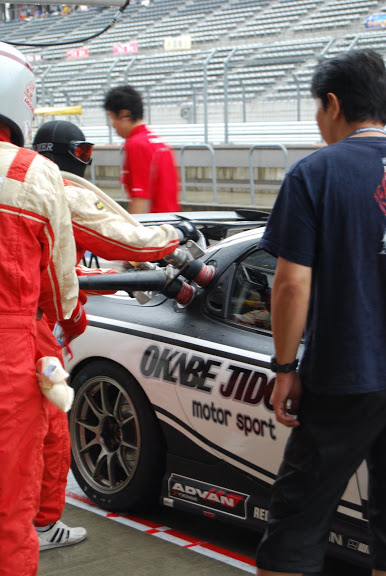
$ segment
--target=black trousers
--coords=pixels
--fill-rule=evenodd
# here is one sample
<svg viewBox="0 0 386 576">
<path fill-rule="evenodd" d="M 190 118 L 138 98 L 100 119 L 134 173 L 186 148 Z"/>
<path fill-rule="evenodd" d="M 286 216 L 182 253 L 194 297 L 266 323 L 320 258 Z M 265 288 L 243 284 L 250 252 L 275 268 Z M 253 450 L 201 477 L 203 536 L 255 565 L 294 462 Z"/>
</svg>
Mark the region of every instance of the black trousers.
<svg viewBox="0 0 386 576">
<path fill-rule="evenodd" d="M 305 392 L 300 403 L 299 416 L 300 426 L 292 430 L 286 446 L 282 462 L 273 488 L 267 529 L 258 548 L 256 561 L 259 568 L 281 572 L 321 572 L 331 524 L 337 507 L 349 480 L 363 460 L 367 459 L 369 471 L 369 519 L 372 536 L 372 552 L 375 569 L 386 570 L 386 390 L 369 394 L 336 396 L 318 395 Z"/>
</svg>

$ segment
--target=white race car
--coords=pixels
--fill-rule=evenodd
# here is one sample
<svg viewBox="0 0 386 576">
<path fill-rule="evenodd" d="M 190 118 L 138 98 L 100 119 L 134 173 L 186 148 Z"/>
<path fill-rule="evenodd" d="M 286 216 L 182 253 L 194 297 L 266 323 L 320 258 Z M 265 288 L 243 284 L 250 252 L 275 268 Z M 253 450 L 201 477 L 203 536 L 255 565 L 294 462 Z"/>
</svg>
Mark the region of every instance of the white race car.
<svg viewBox="0 0 386 576">
<path fill-rule="evenodd" d="M 91 500 L 111 511 L 123 513 L 144 508 L 160 500 L 164 505 L 244 524 L 261 531 L 267 519 L 270 490 L 280 463 L 288 429 L 277 423 L 269 400 L 275 377 L 270 370 L 270 358 L 273 353 L 270 307 L 270 295 L 276 260 L 258 247 L 266 218 L 249 213 L 228 214 L 228 220 L 210 221 L 210 212 L 203 219 L 191 218 L 208 238 L 218 238 L 242 225 L 251 230 L 234 234 L 207 248 L 199 262 L 205 263 L 206 281 L 200 281 L 195 260 L 195 274 L 184 272 L 174 278 L 160 269 L 116 275 L 113 287 L 122 289 L 114 295 L 90 297 L 87 305 L 88 329 L 72 345 L 74 357 L 67 365 L 76 394 L 70 417 L 73 462 L 72 470 L 81 487 Z M 330 553 L 366 565 L 369 559 L 369 539 L 366 517 L 367 493 L 367 471 L 364 463 L 351 480 L 340 504 L 330 535 Z M 183 273 L 190 281 L 180 280 Z M 186 296 L 180 299 L 180 287 Z"/>
</svg>

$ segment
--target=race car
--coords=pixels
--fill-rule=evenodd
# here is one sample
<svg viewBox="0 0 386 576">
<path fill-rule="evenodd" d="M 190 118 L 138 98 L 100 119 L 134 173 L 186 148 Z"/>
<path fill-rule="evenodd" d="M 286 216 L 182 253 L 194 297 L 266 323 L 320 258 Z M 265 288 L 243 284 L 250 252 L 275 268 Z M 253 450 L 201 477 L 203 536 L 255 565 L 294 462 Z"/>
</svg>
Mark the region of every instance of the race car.
<svg viewBox="0 0 386 576">
<path fill-rule="evenodd" d="M 214 218 L 209 214 L 193 219 L 211 245 L 204 250 L 193 245 L 194 257 L 179 258 L 177 264 L 160 263 L 148 269 L 113 275 L 110 282 L 104 276 L 102 288 L 120 289 L 115 295 L 90 297 L 86 308 L 89 324 L 86 332 L 72 343 L 73 358 L 66 364 L 76 393 L 70 419 L 73 473 L 83 491 L 97 504 L 113 512 L 122 513 L 144 509 L 157 502 L 173 508 L 228 520 L 263 531 L 268 515 L 270 491 L 280 463 L 289 430 L 276 422 L 270 398 L 275 376 L 270 370 L 270 358 L 274 351 L 271 329 L 270 297 L 276 259 L 258 247 L 268 215 L 247 211 Z M 364 463 L 351 480 L 342 499 L 331 530 L 329 552 L 360 565 L 367 565 L 369 558 L 369 539 L 366 516 L 367 498 L 367 471 Z M 96 288 L 88 275 L 81 287 Z M 239 227 L 249 229 L 237 233 Z"/>
</svg>

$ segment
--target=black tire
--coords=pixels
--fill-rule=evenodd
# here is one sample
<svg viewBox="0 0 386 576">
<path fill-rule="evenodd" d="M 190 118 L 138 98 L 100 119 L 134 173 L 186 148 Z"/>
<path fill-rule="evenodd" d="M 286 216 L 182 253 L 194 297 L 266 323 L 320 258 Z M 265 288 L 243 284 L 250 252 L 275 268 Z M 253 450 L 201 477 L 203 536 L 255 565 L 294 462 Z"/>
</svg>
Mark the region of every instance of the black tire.
<svg viewBox="0 0 386 576">
<path fill-rule="evenodd" d="M 147 397 L 136 380 L 122 367 L 110 361 L 100 360 L 91 363 L 81 369 L 72 382 L 75 392 L 75 397 L 69 418 L 72 450 L 72 471 L 81 488 L 91 500 L 100 506 L 113 512 L 123 513 L 140 509 L 147 509 L 159 501 L 161 482 L 165 465 L 165 445 L 159 424 Z"/>
</svg>

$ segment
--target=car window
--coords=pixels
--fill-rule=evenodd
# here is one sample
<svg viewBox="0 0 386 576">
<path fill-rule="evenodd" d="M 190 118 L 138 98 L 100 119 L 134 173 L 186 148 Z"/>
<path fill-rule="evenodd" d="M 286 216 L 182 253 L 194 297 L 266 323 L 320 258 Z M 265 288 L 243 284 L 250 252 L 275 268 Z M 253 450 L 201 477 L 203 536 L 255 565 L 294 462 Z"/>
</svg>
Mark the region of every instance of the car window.
<svg viewBox="0 0 386 576">
<path fill-rule="evenodd" d="M 243 325 L 267 330 L 271 330 L 271 292 L 273 280 L 277 259 L 263 250 L 257 250 L 250 254 L 238 264 L 235 272 L 229 312 L 229 320 Z"/>
</svg>

